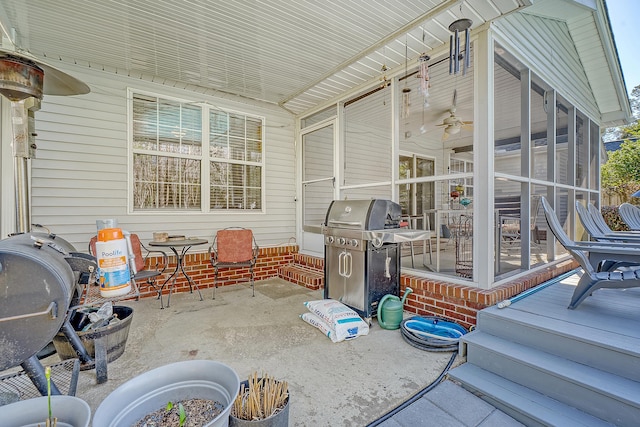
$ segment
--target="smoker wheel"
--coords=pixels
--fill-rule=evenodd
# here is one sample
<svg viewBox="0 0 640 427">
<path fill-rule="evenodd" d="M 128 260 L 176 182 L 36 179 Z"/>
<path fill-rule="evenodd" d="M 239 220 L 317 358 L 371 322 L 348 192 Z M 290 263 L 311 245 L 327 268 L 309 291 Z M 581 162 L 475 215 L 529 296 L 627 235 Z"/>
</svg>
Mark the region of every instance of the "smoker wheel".
<svg viewBox="0 0 640 427">
<path fill-rule="evenodd" d="M 71 396 L 75 396 L 80 369 L 80 364 L 78 359 L 68 359 L 68 360 L 50 365 L 51 369 L 51 379 L 56 385 L 61 392 Z M 19 400 L 23 400 L 42 396 L 32 382 L 25 371 L 20 371 L 0 376 L 0 395 L 18 394 Z"/>
</svg>

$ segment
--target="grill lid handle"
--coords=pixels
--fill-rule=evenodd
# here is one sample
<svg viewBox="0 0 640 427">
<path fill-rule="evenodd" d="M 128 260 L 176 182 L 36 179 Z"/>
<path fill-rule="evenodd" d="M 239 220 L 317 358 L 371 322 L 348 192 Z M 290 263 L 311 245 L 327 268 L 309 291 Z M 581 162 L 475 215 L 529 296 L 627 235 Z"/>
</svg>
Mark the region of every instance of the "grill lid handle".
<svg viewBox="0 0 640 427">
<path fill-rule="evenodd" d="M 357 221 L 345 221 L 333 220 L 329 220 L 329 224 L 332 225 L 339 225 L 356 226 L 361 227 L 362 225 L 362 223 Z"/>
<path fill-rule="evenodd" d="M 0 318 L 0 322 L 11 321 L 23 319 L 40 316 L 45 315 L 51 312 L 51 319 L 56 319 L 58 315 L 58 309 L 57 311 L 58 306 L 56 302 L 52 301 L 49 305 L 44 311 L 24 314 Z"/>
</svg>

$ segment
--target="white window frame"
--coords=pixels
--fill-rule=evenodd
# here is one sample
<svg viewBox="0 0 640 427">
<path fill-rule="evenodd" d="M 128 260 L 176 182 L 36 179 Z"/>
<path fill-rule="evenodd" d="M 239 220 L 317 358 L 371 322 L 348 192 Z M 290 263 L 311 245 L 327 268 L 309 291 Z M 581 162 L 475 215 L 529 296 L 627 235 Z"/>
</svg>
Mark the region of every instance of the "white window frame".
<svg viewBox="0 0 640 427">
<path fill-rule="evenodd" d="M 231 212 L 240 214 L 247 213 L 265 213 L 266 190 L 265 185 L 265 139 L 266 121 L 265 117 L 241 111 L 220 108 L 204 101 L 188 100 L 133 88 L 127 88 L 128 152 L 128 210 L 130 214 L 185 214 L 220 213 L 227 214 Z M 197 105 L 201 110 L 201 155 L 168 153 L 134 148 L 133 103 L 134 95 L 148 96 L 182 104 Z M 201 162 L 200 175 L 201 195 L 199 208 L 187 209 L 158 208 L 138 209 L 134 208 L 134 172 L 133 167 L 135 154 L 150 154 L 163 155 L 170 154 L 174 157 L 197 159 Z M 210 115 L 211 111 L 222 111 L 228 114 L 244 116 L 261 122 L 261 157 L 260 161 L 254 161 L 231 159 L 224 159 L 210 156 Z M 229 209 L 231 208 L 214 209 L 210 207 L 210 193 L 211 189 L 210 174 L 210 165 L 211 161 L 257 166 L 261 168 L 260 187 L 260 209 L 252 209 L 248 207 Z M 243 178 L 246 188 L 246 174 Z"/>
<path fill-rule="evenodd" d="M 450 181 L 449 186 L 449 191 L 450 193 L 455 190 L 460 184 L 463 188 L 463 194 L 459 196 L 473 199 L 473 195 L 468 195 L 473 192 L 468 191 L 474 189 L 473 180 L 473 174 L 474 164 L 473 160 L 465 159 L 451 155 L 449 158 L 449 165 L 450 163 L 449 172 L 451 174 L 465 174 L 466 178 L 461 178 L 461 183 L 460 180 Z M 453 163 L 456 162 L 462 165 L 463 170 L 453 170 Z"/>
</svg>

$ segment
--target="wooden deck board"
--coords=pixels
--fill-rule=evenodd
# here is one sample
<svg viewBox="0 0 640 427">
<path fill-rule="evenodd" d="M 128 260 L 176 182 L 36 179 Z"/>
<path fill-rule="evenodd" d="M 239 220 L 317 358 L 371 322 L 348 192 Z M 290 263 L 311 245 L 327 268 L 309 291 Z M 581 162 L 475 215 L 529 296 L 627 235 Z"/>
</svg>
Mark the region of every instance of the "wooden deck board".
<svg viewBox="0 0 640 427">
<path fill-rule="evenodd" d="M 547 322 L 551 328 L 559 322 L 563 322 L 578 327 L 584 327 L 610 335 L 612 338 L 618 336 L 621 341 L 629 339 L 640 340 L 640 288 L 624 289 L 604 289 L 597 291 L 577 308 L 570 311 L 567 306 L 574 288 L 572 284 L 577 281 L 577 276 L 573 275 L 559 283 L 545 288 L 514 303 L 505 309 L 489 308 L 494 314 L 508 317 L 514 311 L 531 314 L 539 317 L 541 327 Z"/>
</svg>

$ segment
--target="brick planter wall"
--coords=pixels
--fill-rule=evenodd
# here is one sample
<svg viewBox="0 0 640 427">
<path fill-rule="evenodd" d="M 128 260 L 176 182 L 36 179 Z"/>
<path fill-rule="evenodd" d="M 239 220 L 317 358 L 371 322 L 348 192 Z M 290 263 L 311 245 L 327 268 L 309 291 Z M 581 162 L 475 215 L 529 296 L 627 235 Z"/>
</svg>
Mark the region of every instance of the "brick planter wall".
<svg viewBox="0 0 640 427">
<path fill-rule="evenodd" d="M 298 251 L 298 245 L 289 245 L 274 247 L 260 248 L 258 257 L 254 271 L 255 280 L 262 280 L 278 276 L 281 267 L 291 264 L 294 256 Z M 197 284 L 201 291 L 214 287 L 214 270 L 211 265 L 208 253 L 199 253 L 193 252 L 186 255 L 184 259 L 184 269 Z M 218 287 L 249 281 L 249 268 L 238 268 L 236 269 L 223 269 L 219 270 Z M 189 292 L 189 284 L 180 271 L 172 292 Z M 169 259 L 169 264 L 162 276 L 157 278 L 158 283 L 163 283 L 176 268 L 176 258 L 173 254 Z M 141 297 L 154 297 L 158 294 L 149 286 L 144 283 L 139 283 Z M 148 266 L 156 263 L 155 259 L 150 259 Z M 163 291 L 163 294 L 168 294 L 169 290 L 167 286 Z"/>
<path fill-rule="evenodd" d="M 443 280 L 429 279 L 403 274 L 400 280 L 400 295 L 408 285 L 414 291 L 407 299 L 405 310 L 418 315 L 436 315 L 455 321 L 468 328 L 476 324 L 477 311 L 514 296 L 577 267 L 577 263 L 571 259 L 558 263 L 550 264 L 545 268 L 489 290 L 450 283 Z M 324 288 L 324 259 L 300 254 L 297 244 L 275 247 L 261 248 L 255 268 L 255 280 L 262 280 L 274 277 L 279 277 L 296 284 L 315 290 Z M 209 253 L 188 253 L 185 258 L 185 270 L 196 282 L 201 291 L 214 287 L 214 272 L 209 260 Z M 218 283 L 219 287 L 247 281 L 249 277 L 249 268 L 221 269 Z M 183 275 L 179 274 L 173 292 L 189 292 L 189 285 Z M 175 270 L 176 257 L 172 255 L 169 259 L 170 264 L 157 282 L 162 283 Z M 141 284 L 140 297 L 154 297 L 158 294 L 148 286 Z M 165 287 L 164 294 L 168 294 L 169 290 Z"/>
</svg>

